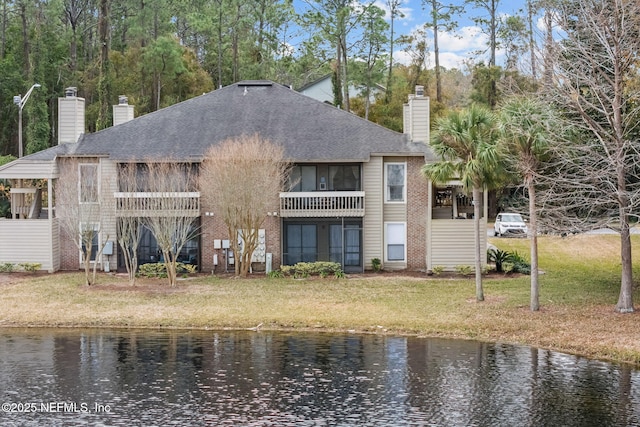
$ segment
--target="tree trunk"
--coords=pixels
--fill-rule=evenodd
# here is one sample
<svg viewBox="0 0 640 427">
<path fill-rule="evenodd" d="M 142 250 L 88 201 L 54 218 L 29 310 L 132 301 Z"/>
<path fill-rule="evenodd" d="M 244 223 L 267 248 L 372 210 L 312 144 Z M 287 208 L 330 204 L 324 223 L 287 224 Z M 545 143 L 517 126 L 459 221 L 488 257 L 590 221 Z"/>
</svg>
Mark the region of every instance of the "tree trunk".
<svg viewBox="0 0 640 427">
<path fill-rule="evenodd" d="M 395 8 L 391 8 L 390 27 L 390 46 L 389 59 L 388 72 L 387 76 L 385 98 L 387 103 L 389 103 L 391 99 L 392 93 L 391 85 L 392 77 L 393 64 L 394 42 L 394 30 L 395 12 Z"/>
<path fill-rule="evenodd" d="M 543 73 L 545 86 L 551 87 L 553 83 L 553 57 L 554 53 L 553 40 L 553 19 L 551 11 L 547 8 L 544 15 L 545 33 L 545 41 L 544 65 Z"/>
<path fill-rule="evenodd" d="M 528 0 L 528 5 L 527 3 L 528 11 L 529 40 L 529 44 L 531 67 L 531 72 L 533 80 L 536 81 L 537 79 L 536 54 L 535 53 L 536 47 L 534 35 L 534 28 L 533 24 L 534 14 L 534 6 L 532 0 Z"/>
<path fill-rule="evenodd" d="M 23 48 L 23 55 L 24 75 L 29 77 L 30 73 L 30 64 L 29 60 L 30 54 L 30 47 L 28 33 L 28 25 L 26 11 L 26 5 L 23 1 L 19 5 L 20 14 L 22 26 Z"/>
<path fill-rule="evenodd" d="M 165 265 L 167 272 L 167 276 L 171 287 L 175 287 L 176 285 L 177 274 L 176 271 L 176 265 L 175 258 L 171 252 L 165 249 L 162 249 L 163 257 L 164 257 Z"/>
<path fill-rule="evenodd" d="M 473 191 L 474 218 L 473 219 L 474 223 L 475 245 L 475 272 L 476 294 L 476 300 L 479 302 L 484 301 L 484 297 L 482 281 L 482 274 L 481 241 L 480 230 L 481 202 L 481 188 L 474 185 Z"/>
<path fill-rule="evenodd" d="M 341 43 L 343 43 L 341 51 L 343 56 L 342 65 L 342 74 L 343 96 L 343 109 L 348 112 L 350 112 L 350 99 L 349 90 L 348 67 L 348 58 L 346 44 L 346 40 L 343 39 Z"/>
<path fill-rule="evenodd" d="M 490 67 L 496 66 L 496 58 L 497 40 L 496 42 L 497 24 L 496 18 L 497 10 L 497 4 L 496 0 L 491 0 L 490 5 L 490 59 Z"/>
<path fill-rule="evenodd" d="M 530 277 L 531 286 L 530 307 L 531 311 L 539 311 L 539 305 L 538 256 L 537 231 L 536 195 L 532 177 L 530 176 L 526 178 L 529 201 L 529 208 L 530 222 L 529 227 L 530 249 L 531 266 Z"/>
<path fill-rule="evenodd" d="M 437 18 L 434 13 L 433 27 L 434 47 L 435 66 L 436 88 L 436 99 L 438 103 L 442 103 L 441 71 L 440 68 L 439 56 L 438 33 L 438 29 Z"/>
<path fill-rule="evenodd" d="M 85 248 L 86 248 L 83 254 L 84 259 L 83 260 L 83 264 L 85 272 L 85 284 L 86 286 L 90 286 L 92 284 L 91 279 L 90 271 L 91 271 L 90 267 L 91 247 L 91 242 L 89 242 L 88 246 L 85 242 Z"/>
<path fill-rule="evenodd" d="M 223 22 L 223 7 L 222 0 L 219 0 L 218 24 L 217 39 L 217 61 L 216 65 L 218 81 L 218 85 L 217 88 L 222 88 L 223 85 L 222 80 L 222 75 L 223 53 L 222 51 L 223 47 L 223 32 L 222 28 Z"/>
<path fill-rule="evenodd" d="M 619 204 L 620 229 L 621 247 L 621 264 L 622 268 L 621 277 L 621 285 L 619 297 L 616 307 L 616 311 L 623 313 L 629 313 L 634 312 L 633 299 L 633 283 L 632 260 L 632 249 L 630 236 L 629 219 L 628 211 L 629 207 L 629 202 L 626 193 L 626 179 L 623 166 L 618 168 L 618 182 Z"/>
</svg>

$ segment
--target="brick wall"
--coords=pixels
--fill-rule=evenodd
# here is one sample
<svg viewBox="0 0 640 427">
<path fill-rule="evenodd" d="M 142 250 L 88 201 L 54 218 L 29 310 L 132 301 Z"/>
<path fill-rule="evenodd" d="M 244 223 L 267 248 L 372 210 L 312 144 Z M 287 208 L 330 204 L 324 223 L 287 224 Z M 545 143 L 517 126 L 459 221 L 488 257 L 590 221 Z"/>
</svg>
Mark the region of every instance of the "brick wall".
<svg viewBox="0 0 640 427">
<path fill-rule="evenodd" d="M 71 234 L 65 227 L 62 221 L 60 221 L 60 269 L 68 271 L 78 270 L 82 268 L 80 264 L 80 253 L 74 240 L 77 236 Z M 78 159 L 67 159 L 58 162 L 60 172 L 60 176 L 70 176 L 77 177 L 78 163 L 80 163 Z M 61 217 L 64 213 L 61 206 L 56 204 L 56 216 Z M 87 159 L 84 159 L 83 162 L 91 162 Z M 78 195 L 71 195 L 75 198 Z M 54 187 L 54 192 L 57 190 Z M 66 187 L 70 189 L 73 187 Z"/>
<path fill-rule="evenodd" d="M 428 181 L 421 175 L 420 170 L 424 162 L 424 158 L 420 157 L 409 157 L 407 161 L 407 270 L 426 270 L 426 229 L 428 202 Z"/>
<path fill-rule="evenodd" d="M 201 260 L 202 264 L 201 271 L 206 272 L 210 272 L 214 270 L 214 266 L 213 262 L 214 254 L 218 254 L 218 265 L 215 269 L 215 273 L 225 272 L 225 265 L 224 250 L 220 249 L 214 249 L 214 240 L 217 239 L 223 240 L 230 239 L 229 232 L 220 215 L 216 210 L 204 197 L 201 201 L 201 212 L 203 212 L 201 219 Z M 265 228 L 266 245 L 266 253 L 273 253 L 272 266 L 273 270 L 279 268 L 281 262 L 280 235 L 280 225 L 281 221 L 280 217 L 271 215 L 266 217 L 265 223 L 259 228 Z M 254 271 L 264 271 L 266 267 L 264 263 L 255 263 L 253 266 Z M 277 203 L 274 200 L 274 207 L 269 210 L 273 213 L 279 211 Z M 214 215 L 206 215 L 207 211 Z M 230 272 L 233 267 L 229 266 Z"/>
<path fill-rule="evenodd" d="M 68 233 L 61 229 L 60 232 L 60 269 L 67 271 L 78 270 L 82 268 L 80 264 L 80 256 L 78 248 L 73 239 Z"/>
</svg>

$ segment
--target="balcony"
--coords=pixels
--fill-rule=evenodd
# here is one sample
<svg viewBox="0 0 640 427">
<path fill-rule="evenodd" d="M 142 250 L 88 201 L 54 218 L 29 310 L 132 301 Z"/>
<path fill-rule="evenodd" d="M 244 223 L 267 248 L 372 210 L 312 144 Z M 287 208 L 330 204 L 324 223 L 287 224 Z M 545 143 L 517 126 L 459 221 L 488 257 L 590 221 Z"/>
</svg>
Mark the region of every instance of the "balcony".
<svg viewBox="0 0 640 427">
<path fill-rule="evenodd" d="M 285 218 L 304 217 L 363 217 L 365 212 L 364 207 L 365 193 L 361 191 L 336 191 L 334 192 L 288 192 L 280 193 L 280 216 Z"/>
<path fill-rule="evenodd" d="M 200 192 L 116 192 L 114 195 L 116 207 L 116 215 L 120 217 L 124 216 L 133 217 L 170 216 L 200 217 Z"/>
</svg>

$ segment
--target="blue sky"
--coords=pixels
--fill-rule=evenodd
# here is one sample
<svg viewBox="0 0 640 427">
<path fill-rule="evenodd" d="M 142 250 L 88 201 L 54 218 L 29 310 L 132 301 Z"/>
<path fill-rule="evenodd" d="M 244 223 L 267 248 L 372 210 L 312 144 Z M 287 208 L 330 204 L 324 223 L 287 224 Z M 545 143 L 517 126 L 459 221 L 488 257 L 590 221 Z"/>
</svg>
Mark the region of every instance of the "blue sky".
<svg viewBox="0 0 640 427">
<path fill-rule="evenodd" d="M 487 16 L 487 12 L 480 9 L 473 9 L 467 5 L 465 13 L 456 17 L 458 24 L 457 31 L 450 33 L 439 33 L 440 61 L 441 66 L 448 68 L 462 68 L 464 60 L 469 58 L 472 52 L 486 49 L 487 43 L 487 38 L 474 23 L 472 19 L 473 16 Z M 407 35 L 418 28 L 422 27 L 427 19 L 426 12 L 423 8 L 421 0 L 401 0 L 401 7 L 404 17 L 396 20 L 396 31 Z M 500 0 L 499 9 L 501 14 L 511 15 L 516 14 L 519 9 L 524 9 L 527 0 Z M 403 52 L 397 52 L 393 55 L 397 61 L 403 63 L 408 63 L 408 55 Z M 431 57 L 426 65 L 429 69 L 434 66 L 432 43 L 430 43 L 431 51 Z M 376 0 L 376 5 L 384 10 L 388 10 L 385 0 Z M 463 0 L 451 0 L 451 4 L 460 5 L 464 4 Z M 497 62 L 500 63 L 504 56 L 498 51 Z M 448 2 L 443 0 L 442 4 Z"/>
</svg>

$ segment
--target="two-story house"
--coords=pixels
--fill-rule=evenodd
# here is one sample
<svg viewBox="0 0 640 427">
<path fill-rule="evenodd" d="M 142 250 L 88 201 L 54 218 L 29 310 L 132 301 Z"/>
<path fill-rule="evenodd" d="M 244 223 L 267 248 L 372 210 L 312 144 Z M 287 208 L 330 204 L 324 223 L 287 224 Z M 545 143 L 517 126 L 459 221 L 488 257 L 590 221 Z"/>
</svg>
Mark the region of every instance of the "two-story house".
<svg viewBox="0 0 640 427">
<path fill-rule="evenodd" d="M 370 267 L 372 258 L 380 259 L 385 269 L 427 271 L 437 264 L 451 268 L 458 265 L 473 265 L 473 221 L 460 220 L 472 212 L 464 196 L 457 193 L 457 182 L 435 187 L 420 175 L 422 165 L 436 160 L 428 146 L 429 132 L 429 99 L 420 92 L 410 96 L 405 108 L 405 133 L 397 133 L 270 81 L 244 81 L 134 119 L 133 107 L 124 100 L 114 107 L 114 127 L 90 134 L 84 134 L 84 101 L 71 89 L 59 102 L 59 145 L 16 160 L 0 168 L 0 178 L 11 179 L 12 219 L 0 219 L 0 262 L 39 262 L 46 271 L 79 269 L 80 255 L 77 246 L 59 228 L 54 190 L 68 167 L 82 184 L 90 177 L 98 187 L 103 200 L 98 218 L 100 233 L 95 244 L 116 241 L 118 215 L 155 216 L 153 198 L 167 196 L 143 191 L 127 192 L 120 188 L 119 175 L 124 164 L 164 161 L 178 162 L 197 169 L 210 146 L 236 136 L 257 134 L 284 147 L 285 155 L 294 165 L 288 190 L 274 196 L 274 210 L 269 212 L 261 234 L 261 248 L 255 258 L 257 269 L 302 261 L 328 260 L 340 262 L 347 272 L 360 272 Z M 197 264 L 201 271 L 219 271 L 230 261 L 224 242 L 230 238 L 214 206 L 196 190 L 175 196 L 187 199 L 188 214 L 196 218 L 200 233 L 185 249 L 183 261 Z M 157 261 L 157 248 L 153 234 L 146 229 L 139 250 L 140 263 Z M 123 268 L 115 242 L 97 261 L 102 268 Z"/>
</svg>

